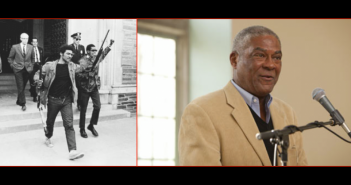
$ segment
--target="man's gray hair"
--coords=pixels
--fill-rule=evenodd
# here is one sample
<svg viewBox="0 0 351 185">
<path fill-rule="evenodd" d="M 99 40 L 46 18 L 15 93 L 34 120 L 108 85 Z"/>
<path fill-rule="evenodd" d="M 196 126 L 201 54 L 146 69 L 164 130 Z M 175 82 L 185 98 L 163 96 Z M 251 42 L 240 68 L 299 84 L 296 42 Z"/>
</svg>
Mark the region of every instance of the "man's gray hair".
<svg viewBox="0 0 351 185">
<path fill-rule="evenodd" d="M 21 39 L 23 35 L 27 35 L 28 37 L 30 36 L 26 33 L 22 33 L 20 36 Z"/>
<path fill-rule="evenodd" d="M 237 52 L 238 54 L 242 54 L 243 50 L 246 49 L 248 42 L 254 37 L 266 35 L 271 35 L 277 38 L 279 42 L 280 46 L 281 44 L 280 40 L 279 38 L 276 33 L 275 33 L 271 30 L 263 26 L 252 26 L 244 29 L 239 32 L 234 39 L 233 44 L 232 52 Z"/>
</svg>

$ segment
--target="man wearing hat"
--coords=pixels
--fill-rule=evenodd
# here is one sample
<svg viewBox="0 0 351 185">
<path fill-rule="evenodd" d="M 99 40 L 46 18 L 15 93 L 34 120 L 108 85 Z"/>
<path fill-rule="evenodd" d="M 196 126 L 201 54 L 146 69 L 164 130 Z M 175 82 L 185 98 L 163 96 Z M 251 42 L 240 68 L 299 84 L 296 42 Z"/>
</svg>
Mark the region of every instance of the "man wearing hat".
<svg viewBox="0 0 351 185">
<path fill-rule="evenodd" d="M 73 43 L 71 45 L 74 49 L 74 55 L 72 59 L 72 63 L 73 62 L 77 64 L 79 64 L 79 60 L 85 55 L 85 48 L 84 46 L 79 44 L 81 39 L 81 34 L 82 33 L 78 32 L 71 35 L 71 36 L 73 39 Z"/>
<path fill-rule="evenodd" d="M 82 33 L 78 32 L 71 35 L 71 36 L 73 39 L 73 43 L 71 45 L 74 49 L 74 55 L 71 60 L 73 63 L 78 64 L 79 64 L 79 60 L 85 55 L 85 48 L 84 46 L 79 44 L 81 40 L 81 34 Z M 79 111 L 81 106 L 80 103 L 80 88 L 81 90 L 80 84 L 80 80 L 78 76 L 76 79 L 76 83 L 78 91 L 77 107 Z"/>
</svg>

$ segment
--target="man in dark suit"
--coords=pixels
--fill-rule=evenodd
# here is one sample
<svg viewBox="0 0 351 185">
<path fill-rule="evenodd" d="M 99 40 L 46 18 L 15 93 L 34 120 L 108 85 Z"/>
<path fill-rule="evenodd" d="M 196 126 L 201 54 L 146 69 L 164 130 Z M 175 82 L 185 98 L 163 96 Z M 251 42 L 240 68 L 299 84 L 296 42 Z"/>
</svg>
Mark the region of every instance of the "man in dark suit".
<svg viewBox="0 0 351 185">
<path fill-rule="evenodd" d="M 30 76 L 29 80 L 31 85 L 30 92 L 34 102 L 37 102 L 37 98 L 36 85 L 33 79 L 33 78 L 35 74 L 40 68 L 40 66 L 44 65 L 44 61 L 43 59 L 44 53 L 43 48 L 39 47 L 38 44 L 38 39 L 34 37 L 32 40 L 33 49 L 35 60 L 34 68 Z"/>
<path fill-rule="evenodd" d="M 69 46 L 72 46 L 74 49 L 74 55 L 71 60 L 74 63 L 79 65 L 79 61 L 85 54 L 85 48 L 84 46 L 79 44 L 81 40 L 81 34 L 82 33 L 78 32 L 71 35 L 71 36 L 73 39 L 73 43 Z M 80 78 L 78 77 L 76 77 L 76 84 L 78 91 L 77 107 L 80 112 L 81 107 L 80 102 L 81 99 L 80 94 L 81 87 L 80 86 Z"/>
<path fill-rule="evenodd" d="M 14 72 L 16 80 L 17 88 L 18 92 L 18 96 L 16 104 L 22 107 L 22 110 L 25 111 L 26 109 L 26 102 L 25 95 L 24 91 L 29 78 L 29 74 L 33 71 L 33 67 L 35 59 L 33 48 L 31 45 L 27 44 L 29 36 L 25 33 L 22 33 L 20 37 L 21 41 L 21 43 L 12 46 L 8 59 L 8 61 L 10 65 Z"/>
</svg>

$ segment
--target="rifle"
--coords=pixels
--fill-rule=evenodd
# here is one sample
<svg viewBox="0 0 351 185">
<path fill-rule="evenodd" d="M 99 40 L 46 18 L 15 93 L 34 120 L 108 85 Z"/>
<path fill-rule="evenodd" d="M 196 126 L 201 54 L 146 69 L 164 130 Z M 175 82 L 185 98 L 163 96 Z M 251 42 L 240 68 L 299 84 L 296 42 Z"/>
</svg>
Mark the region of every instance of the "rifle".
<svg viewBox="0 0 351 185">
<path fill-rule="evenodd" d="M 95 65 L 93 69 L 92 67 L 92 70 L 98 66 L 102 60 L 98 60 L 97 65 L 96 63 L 96 67 Z M 111 47 L 113 45 L 114 41 L 114 39 L 113 41 L 111 38 L 109 47 Z M 104 51 L 103 50 L 103 52 L 104 52 Z M 100 57 L 101 57 L 101 56 L 100 55 Z"/>
<path fill-rule="evenodd" d="M 108 34 L 110 30 L 109 29 L 103 41 L 97 56 L 95 59 L 95 60 L 91 69 L 92 72 L 93 70 L 97 64 L 101 55 L 103 51 L 103 46 L 107 37 Z"/>
<path fill-rule="evenodd" d="M 45 135 L 46 134 L 48 134 L 47 127 L 43 113 L 43 110 L 41 106 L 40 108 L 41 101 L 41 97 L 40 99 L 41 94 L 41 90 L 39 86 L 37 86 L 37 92 L 38 96 L 37 100 L 38 99 L 37 107 L 39 110 L 39 114 L 40 112 L 43 127 Z M 44 79 L 42 77 L 42 65 L 39 65 L 39 80 L 40 80 Z"/>
</svg>

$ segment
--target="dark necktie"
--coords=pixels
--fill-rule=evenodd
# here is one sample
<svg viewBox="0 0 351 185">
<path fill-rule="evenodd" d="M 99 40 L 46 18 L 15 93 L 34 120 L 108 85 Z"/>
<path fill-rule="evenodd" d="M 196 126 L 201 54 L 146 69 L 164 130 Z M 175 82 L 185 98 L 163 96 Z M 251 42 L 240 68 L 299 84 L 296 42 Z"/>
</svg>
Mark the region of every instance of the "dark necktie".
<svg viewBox="0 0 351 185">
<path fill-rule="evenodd" d="M 38 50 L 38 49 L 39 48 L 35 47 L 35 54 L 36 62 L 40 62 L 38 58 L 38 52 L 37 54 Z"/>
<path fill-rule="evenodd" d="M 24 59 L 26 55 L 25 50 L 25 45 L 23 45 L 23 57 Z"/>
</svg>

